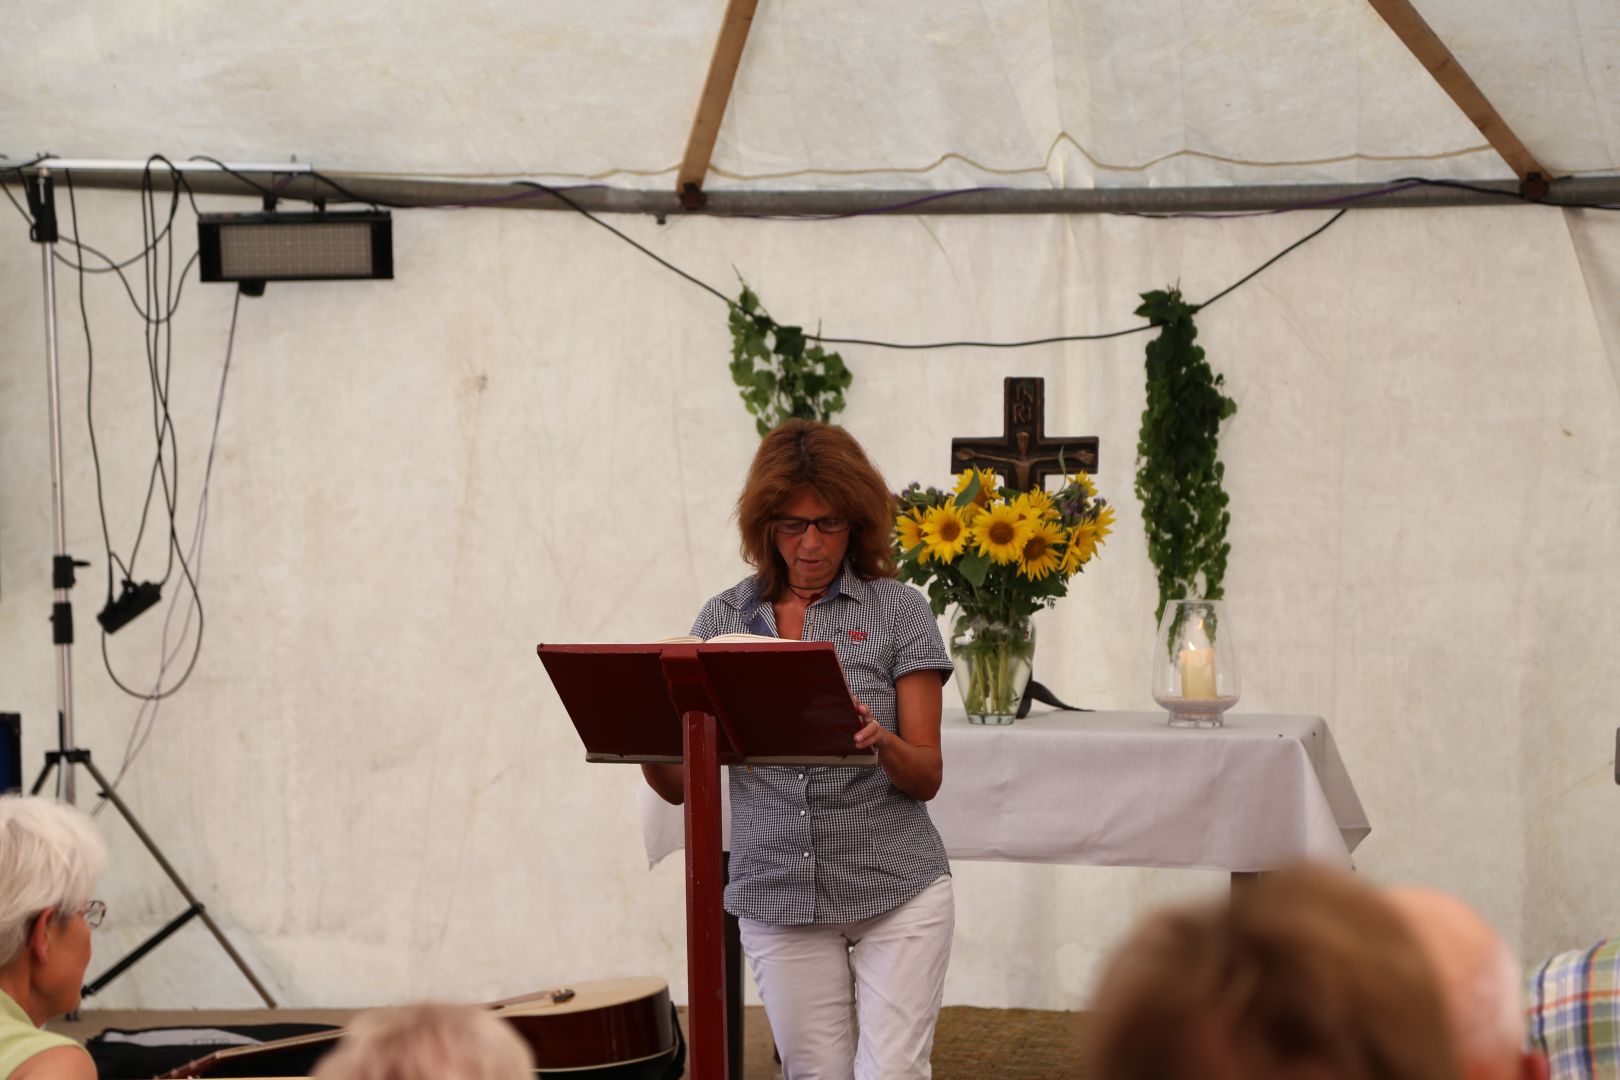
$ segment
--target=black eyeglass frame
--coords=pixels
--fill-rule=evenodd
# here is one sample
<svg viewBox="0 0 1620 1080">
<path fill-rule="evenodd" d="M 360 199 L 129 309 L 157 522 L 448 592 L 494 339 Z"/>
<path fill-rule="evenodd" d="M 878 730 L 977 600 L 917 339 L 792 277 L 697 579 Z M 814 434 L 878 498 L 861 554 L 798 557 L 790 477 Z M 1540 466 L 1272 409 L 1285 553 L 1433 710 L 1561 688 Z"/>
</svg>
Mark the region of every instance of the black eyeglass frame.
<svg viewBox="0 0 1620 1080">
<path fill-rule="evenodd" d="M 812 524 L 824 535 L 840 534 L 851 530 L 854 526 L 849 517 L 841 515 L 832 515 L 813 519 L 784 515 L 778 515 L 769 519 L 774 529 L 788 535 L 803 535 Z"/>
</svg>

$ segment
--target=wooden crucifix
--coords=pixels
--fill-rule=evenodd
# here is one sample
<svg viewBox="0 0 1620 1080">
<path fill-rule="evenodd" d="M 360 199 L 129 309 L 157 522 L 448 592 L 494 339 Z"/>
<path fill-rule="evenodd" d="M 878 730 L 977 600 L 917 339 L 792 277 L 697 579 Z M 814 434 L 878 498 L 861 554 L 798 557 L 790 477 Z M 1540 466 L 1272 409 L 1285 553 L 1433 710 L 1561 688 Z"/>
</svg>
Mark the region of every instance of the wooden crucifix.
<svg viewBox="0 0 1620 1080">
<path fill-rule="evenodd" d="M 1035 377 L 1005 377 L 1004 382 L 1004 432 L 1001 437 L 955 438 L 951 445 L 951 471 L 959 472 L 970 466 L 994 470 L 1019 491 L 1043 487 L 1046 476 L 1063 474 L 1067 470 L 1082 470 L 1094 474 L 1097 468 L 1099 440 L 1095 437 L 1063 437 L 1048 439 L 1044 433 L 1044 379 Z"/>
</svg>

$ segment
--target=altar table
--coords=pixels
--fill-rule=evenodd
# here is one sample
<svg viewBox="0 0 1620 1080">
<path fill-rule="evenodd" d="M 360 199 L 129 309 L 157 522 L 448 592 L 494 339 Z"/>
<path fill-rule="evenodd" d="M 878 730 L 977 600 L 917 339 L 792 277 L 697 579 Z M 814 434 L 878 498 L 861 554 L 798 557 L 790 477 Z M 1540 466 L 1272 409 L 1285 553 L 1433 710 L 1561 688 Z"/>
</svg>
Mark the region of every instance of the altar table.
<svg viewBox="0 0 1620 1080">
<path fill-rule="evenodd" d="M 1325 720 L 1315 716 L 1227 713 L 1225 728 L 1171 729 L 1163 712 L 1142 713 L 1042 711 L 1003 727 L 970 725 L 961 709 L 946 709 L 941 730 L 945 782 L 928 808 L 950 858 L 1073 864 L 1218 869 L 1236 873 L 1263 871 L 1302 858 L 1349 867 L 1353 851 L 1371 829 Z M 681 812 L 644 788 L 640 797 L 641 823 L 649 862 L 654 864 L 683 845 Z"/>
</svg>

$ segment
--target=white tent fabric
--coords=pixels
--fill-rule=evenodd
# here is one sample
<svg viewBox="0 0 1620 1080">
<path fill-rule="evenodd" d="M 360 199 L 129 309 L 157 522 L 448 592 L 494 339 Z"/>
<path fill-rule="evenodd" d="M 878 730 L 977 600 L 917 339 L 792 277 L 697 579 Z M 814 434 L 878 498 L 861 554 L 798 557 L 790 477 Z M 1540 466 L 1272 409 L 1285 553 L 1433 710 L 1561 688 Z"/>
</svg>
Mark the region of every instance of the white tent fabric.
<svg viewBox="0 0 1620 1080">
<path fill-rule="evenodd" d="M 258 969 L 289 1003 L 327 1005 L 507 995 L 581 977 L 653 971 L 685 995 L 679 866 L 644 867 L 630 770 L 587 765 L 532 652 L 543 639 L 630 640 L 682 632 L 704 597 L 742 576 L 728 515 L 756 437 L 728 379 L 724 307 L 572 214 L 398 212 L 395 282 L 275 286 L 242 306 L 214 471 L 201 583 L 208 625 L 196 674 L 162 709 L 123 793 Z M 1240 406 L 1221 442 L 1234 509 L 1228 596 L 1244 640 L 1248 710 L 1326 715 L 1375 828 L 1357 854 L 1364 873 L 1450 888 L 1481 907 L 1529 958 L 1612 932 L 1614 613 L 1620 609 L 1620 224 L 1603 212 L 1522 207 L 1357 212 L 1200 316 L 1201 340 Z M 1120 5 L 940 4 L 928 13 L 764 1 L 717 150 L 714 186 L 1141 185 L 1508 175 L 1392 35 L 1359 4 Z M 12 6 L 0 74 L 5 153 L 305 160 L 367 172 L 518 174 L 664 187 L 671 182 L 723 5 L 521 4 L 337 12 L 300 1 L 261 12 L 202 1 L 151 9 L 105 4 L 61 17 Z M 779 318 L 885 339 L 1019 338 L 1127 327 L 1140 292 L 1174 282 L 1205 299 L 1325 219 L 1314 212 L 1230 221 L 1079 217 L 882 218 L 833 223 L 615 219 L 638 240 L 724 290 L 744 274 Z M 1005 353 L 844 351 L 857 377 L 844 418 L 894 484 L 943 481 L 950 437 L 995 430 L 1004 374 L 1046 377 L 1049 431 L 1101 436 L 1101 485 L 1121 514 L 1103 558 L 1041 623 L 1042 676 L 1065 698 L 1104 708 L 1146 708 L 1154 587 L 1131 487 L 1145 336 Z M 963 864 L 948 1002 L 1069 1008 L 1084 1004 L 1100 958 L 1149 904 L 1224 887 L 1215 874 Z M 39 253 L 15 219 L 0 265 L 0 708 L 23 712 L 30 759 L 55 741 L 48 560 L 52 549 Z M 1521 16 L 1516 5 L 1445 0 L 1422 8 L 1535 153 L 1552 167 L 1616 171 L 1615 16 L 1597 1 Z M 138 708 L 101 671 L 96 625 L 104 560 L 84 412 L 87 369 L 75 276 L 60 271 L 69 551 L 96 562 L 75 592 L 78 732 L 105 770 L 116 766 Z M 153 424 L 139 319 L 105 274 L 84 290 L 95 343 L 95 418 L 113 546 L 128 555 L 150 466 Z M 180 534 L 190 537 L 233 300 L 230 290 L 190 283 L 175 324 L 173 403 L 181 450 Z M 252 1004 L 252 993 L 195 925 L 142 960 L 97 1005 Z M 182 907 L 122 825 L 103 814 L 115 850 L 93 972 Z M 142 243 L 134 195 L 78 191 L 83 239 L 120 259 Z M 163 623 L 154 611 L 108 640 L 120 676 L 151 687 Z M 161 575 L 160 543 L 149 532 L 137 577 Z"/>
<path fill-rule="evenodd" d="M 767 2 L 757 12 L 714 160 L 710 186 L 782 187 L 1139 186 L 1378 180 L 1405 175 L 1481 178 L 1511 175 L 1485 142 L 1364 0 L 1241 0 L 1039 3 L 1028 0 L 945 0 L 931 5 Z M 10 4 L 0 98 L 0 125 L 16 143 L 6 152 L 48 151 L 68 157 L 139 158 L 158 150 L 244 161 L 303 160 L 328 169 L 539 176 L 669 188 L 681 155 L 725 4 L 704 0 L 659 9 L 629 0 L 570 0 L 472 5 L 426 0 L 403 12 L 297 0 L 258 10 L 207 0 L 153 7 L 105 3 L 62 12 Z M 1620 165 L 1620 11 L 1606 0 L 1576 0 L 1553 9 L 1505 0 L 1424 0 L 1421 11 L 1526 144 L 1553 172 L 1614 172 Z"/>
</svg>

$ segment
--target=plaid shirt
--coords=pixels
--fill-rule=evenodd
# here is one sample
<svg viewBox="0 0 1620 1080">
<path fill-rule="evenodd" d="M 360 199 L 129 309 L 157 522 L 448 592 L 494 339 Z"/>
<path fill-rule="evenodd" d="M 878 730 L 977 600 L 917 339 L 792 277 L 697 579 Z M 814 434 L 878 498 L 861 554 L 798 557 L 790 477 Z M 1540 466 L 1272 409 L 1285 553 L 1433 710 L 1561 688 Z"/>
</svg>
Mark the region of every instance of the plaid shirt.
<svg viewBox="0 0 1620 1080">
<path fill-rule="evenodd" d="M 943 846 L 923 803 L 895 787 L 880 767 L 828 766 L 760 767 L 730 769 L 731 815 L 730 883 L 725 891 L 725 909 L 739 916 L 777 925 L 850 922 L 894 910 L 950 870 Z M 927 602 L 917 590 L 891 579 L 862 580 L 847 565 L 838 580 L 806 610 L 803 640 L 833 642 L 851 690 L 886 730 L 898 732 L 895 681 L 917 670 L 937 670 L 948 675 L 952 667 Z M 758 598 L 757 580 L 752 577 L 706 602 L 691 631 L 702 639 L 741 631 L 777 637 L 772 605 Z"/>
<path fill-rule="evenodd" d="M 1620 938 L 1610 938 L 1589 949 L 1561 953 L 1530 971 L 1527 986 L 1529 1034 L 1530 1047 L 1547 1055 L 1552 1078 L 1620 1078 Z"/>
</svg>

